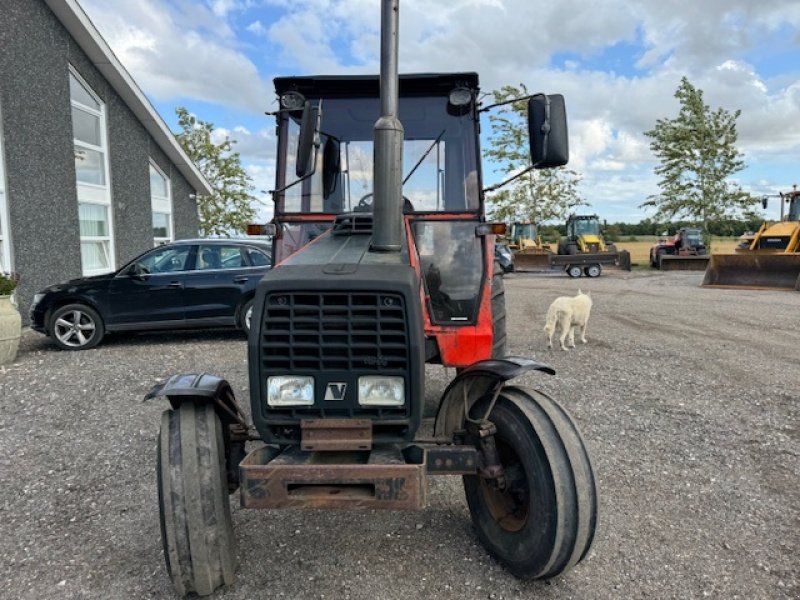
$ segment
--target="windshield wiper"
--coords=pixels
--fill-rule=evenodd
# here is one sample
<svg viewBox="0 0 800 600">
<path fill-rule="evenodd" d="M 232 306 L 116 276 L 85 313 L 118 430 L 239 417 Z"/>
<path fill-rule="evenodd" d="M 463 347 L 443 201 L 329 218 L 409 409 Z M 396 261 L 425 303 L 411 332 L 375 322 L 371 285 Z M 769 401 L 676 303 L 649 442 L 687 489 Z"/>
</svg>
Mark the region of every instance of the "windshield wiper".
<svg viewBox="0 0 800 600">
<path fill-rule="evenodd" d="M 402 183 L 403 185 L 407 182 L 422 163 L 431 151 L 440 141 L 447 129 L 443 129 L 437 137 L 430 145 L 424 153 L 420 158 L 412 169 L 404 179 Z"/>
</svg>

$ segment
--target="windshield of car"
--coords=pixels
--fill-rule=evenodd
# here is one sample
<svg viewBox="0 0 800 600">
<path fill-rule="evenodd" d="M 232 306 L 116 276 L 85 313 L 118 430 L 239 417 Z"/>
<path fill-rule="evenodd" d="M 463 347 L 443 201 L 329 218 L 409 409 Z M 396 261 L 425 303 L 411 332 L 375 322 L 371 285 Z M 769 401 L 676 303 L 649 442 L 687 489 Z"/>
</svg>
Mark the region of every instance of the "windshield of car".
<svg viewBox="0 0 800 600">
<path fill-rule="evenodd" d="M 686 237 L 687 241 L 690 246 L 697 246 L 702 245 L 703 242 L 701 232 L 697 230 L 686 230 Z"/>
<path fill-rule="evenodd" d="M 475 136 L 475 124 L 470 114 L 459 116 L 448 113 L 447 97 L 406 97 L 400 99 L 399 116 L 404 128 L 403 157 L 403 194 L 406 200 L 406 211 L 427 212 L 445 211 L 452 212 L 476 211 L 479 207 L 479 190 Z M 332 98 L 321 100 L 321 142 L 314 175 L 277 195 L 277 211 L 285 213 L 339 213 L 357 210 L 371 210 L 373 186 L 373 127 L 380 114 L 379 98 Z M 279 154 L 279 188 L 296 181 L 295 166 L 299 127 L 297 117 L 284 115 L 280 132 L 285 150 Z M 330 138 L 338 142 L 340 171 L 336 177 L 335 188 L 326 199 L 322 193 L 323 149 Z"/>
</svg>

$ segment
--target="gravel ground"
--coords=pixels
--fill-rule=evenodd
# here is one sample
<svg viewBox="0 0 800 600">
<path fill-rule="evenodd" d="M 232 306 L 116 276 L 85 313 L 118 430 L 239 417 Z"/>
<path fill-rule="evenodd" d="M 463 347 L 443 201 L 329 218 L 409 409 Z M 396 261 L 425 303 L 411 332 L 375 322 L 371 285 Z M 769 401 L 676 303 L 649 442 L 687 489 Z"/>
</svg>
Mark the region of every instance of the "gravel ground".
<svg viewBox="0 0 800 600">
<path fill-rule="evenodd" d="M 601 279 L 573 281 L 563 276 L 511 275 L 506 281 L 511 353 L 536 357 L 555 366 L 558 375 L 530 374 L 523 381 L 561 399 L 579 423 L 594 461 L 601 501 L 600 523 L 592 552 L 576 569 L 550 582 L 523 583 L 510 576 L 482 550 L 472 530 L 459 478 L 442 477 L 431 480 L 428 509 L 418 512 L 245 511 L 232 502 L 239 561 L 237 584 L 216 594 L 218 598 L 484 599 L 489 598 L 800 598 L 800 356 L 800 293 L 699 289 L 700 273 L 606 273 Z M 163 561 L 156 503 L 155 446 L 162 401 L 141 403 L 150 386 L 173 372 L 205 370 L 228 377 L 242 402 L 247 403 L 246 344 L 238 332 L 212 332 L 115 336 L 94 350 L 76 353 L 57 351 L 42 335 L 26 333 L 17 362 L 0 373 L 0 598 L 173 598 Z M 568 352 L 546 350 L 542 328 L 547 305 L 555 297 L 580 287 L 591 291 L 595 304 L 588 330 L 589 344 Z M 452 373 L 429 366 L 426 402 L 430 414 Z"/>
</svg>

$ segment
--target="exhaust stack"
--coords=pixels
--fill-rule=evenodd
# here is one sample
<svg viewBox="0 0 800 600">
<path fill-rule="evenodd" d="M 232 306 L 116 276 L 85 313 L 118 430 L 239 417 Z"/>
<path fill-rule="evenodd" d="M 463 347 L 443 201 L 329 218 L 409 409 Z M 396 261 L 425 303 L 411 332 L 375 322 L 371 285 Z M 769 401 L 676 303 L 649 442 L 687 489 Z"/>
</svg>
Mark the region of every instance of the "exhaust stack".
<svg viewBox="0 0 800 600">
<path fill-rule="evenodd" d="M 404 130 L 397 116 L 399 100 L 398 54 L 399 24 L 399 0 L 382 0 L 380 85 L 381 115 L 374 127 L 374 159 L 373 238 L 371 250 L 378 252 L 400 252 L 402 235 L 402 153 Z"/>
</svg>

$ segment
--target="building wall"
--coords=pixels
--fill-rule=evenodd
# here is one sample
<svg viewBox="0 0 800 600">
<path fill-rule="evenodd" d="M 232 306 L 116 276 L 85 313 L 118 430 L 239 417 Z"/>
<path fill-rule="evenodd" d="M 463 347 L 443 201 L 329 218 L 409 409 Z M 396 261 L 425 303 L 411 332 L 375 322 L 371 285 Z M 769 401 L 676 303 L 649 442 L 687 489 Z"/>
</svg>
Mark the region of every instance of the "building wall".
<svg viewBox="0 0 800 600">
<path fill-rule="evenodd" d="M 17 296 L 24 319 L 33 294 L 41 288 L 82 274 L 69 87 L 69 64 L 73 67 L 105 103 L 116 267 L 153 245 L 148 160 L 153 159 L 170 178 L 173 202 L 173 219 L 176 239 L 197 236 L 198 220 L 195 201 L 189 195 L 195 193 L 174 165 L 170 162 L 127 106 L 100 74 L 42 0 L 3 0 L 0 29 L 0 100 L 7 184 L 7 196 L 14 270 L 23 277 Z"/>
</svg>

